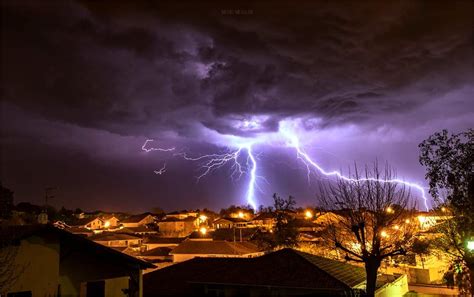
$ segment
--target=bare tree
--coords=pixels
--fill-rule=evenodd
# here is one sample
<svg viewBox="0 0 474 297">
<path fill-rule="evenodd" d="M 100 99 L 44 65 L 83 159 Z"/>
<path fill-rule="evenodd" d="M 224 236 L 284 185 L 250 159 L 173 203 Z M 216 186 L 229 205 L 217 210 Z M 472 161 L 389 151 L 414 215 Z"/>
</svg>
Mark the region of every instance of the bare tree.
<svg viewBox="0 0 474 297">
<path fill-rule="evenodd" d="M 16 283 L 23 273 L 26 268 L 26 265 L 18 264 L 16 260 L 20 247 L 19 240 L 16 240 L 16 233 L 14 228 L 7 226 L 1 226 L 0 229 L 0 296 L 3 296 Z"/>
<path fill-rule="evenodd" d="M 365 267 L 367 280 L 366 285 L 366 292 L 368 296 L 374 296 L 376 287 L 377 273 L 383 260 L 390 257 L 406 254 L 406 248 L 413 236 L 413 225 L 410 221 L 411 214 L 410 191 L 403 185 L 389 181 L 394 179 L 393 170 L 386 164 L 384 171 L 380 171 L 377 163 L 371 168 L 366 166 L 362 174 L 355 165 L 355 172 L 348 174 L 353 178 L 349 179 L 340 178 L 335 182 L 322 183 L 319 199 L 322 207 L 326 210 L 336 211 L 341 215 L 341 219 L 335 222 L 328 222 L 326 236 L 338 250 L 346 254 L 346 260 L 364 263 Z"/>
</svg>

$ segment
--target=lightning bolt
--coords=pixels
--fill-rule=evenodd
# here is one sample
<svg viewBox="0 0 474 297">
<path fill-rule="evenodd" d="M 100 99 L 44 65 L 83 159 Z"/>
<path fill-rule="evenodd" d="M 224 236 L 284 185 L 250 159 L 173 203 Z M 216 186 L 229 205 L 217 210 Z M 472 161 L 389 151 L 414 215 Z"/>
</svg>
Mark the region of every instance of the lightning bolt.
<svg viewBox="0 0 474 297">
<path fill-rule="evenodd" d="M 314 168 L 322 174 L 326 176 L 335 176 L 343 180 L 351 182 L 366 181 L 373 181 L 383 183 L 392 183 L 401 184 L 417 189 L 420 193 L 423 200 L 424 205 L 427 211 L 429 210 L 425 189 L 421 186 L 415 183 L 409 182 L 399 179 L 386 179 L 366 178 L 362 178 L 356 179 L 344 176 L 343 174 L 338 171 L 326 171 L 318 164 L 302 149 L 300 145 L 299 140 L 294 134 L 287 133 L 283 133 L 290 141 L 288 145 L 293 148 L 294 148 L 297 154 L 297 159 L 301 160 L 307 169 L 307 177 L 309 183 L 311 171 L 311 167 Z"/>
<path fill-rule="evenodd" d="M 161 169 L 157 170 L 154 171 L 155 174 L 160 175 L 161 175 L 166 172 L 166 163 L 164 163 L 163 167 Z"/>
<path fill-rule="evenodd" d="M 152 148 L 147 148 L 148 143 L 155 141 L 152 139 L 147 139 L 144 143 L 141 148 L 142 150 L 148 153 L 152 151 L 160 151 L 167 152 L 174 151 L 175 149 L 174 147 L 168 148 L 158 148 L 150 147 Z"/>
<path fill-rule="evenodd" d="M 406 181 L 399 179 L 387 179 L 365 178 L 356 179 L 345 176 L 340 171 L 327 171 L 312 159 L 305 151 L 299 141 L 297 130 L 289 123 L 284 123 L 280 126 L 278 131 L 272 134 L 264 134 L 256 135 L 253 139 L 232 137 L 222 138 L 233 148 L 223 153 L 201 155 L 196 157 L 191 157 L 184 153 L 175 153 L 174 156 L 180 156 L 189 161 L 196 162 L 200 164 L 198 177 L 197 175 L 197 183 L 204 177 L 229 164 L 231 172 L 230 176 L 232 180 L 239 180 L 244 175 L 248 175 L 248 182 L 245 196 L 248 205 L 255 209 L 257 208 L 256 190 L 264 193 L 259 184 L 260 179 L 268 183 L 268 181 L 262 176 L 258 175 L 258 157 L 254 153 L 254 144 L 278 144 L 278 146 L 293 148 L 296 152 L 296 159 L 303 163 L 307 170 L 307 179 L 309 184 L 311 175 L 315 170 L 328 177 L 333 176 L 349 182 L 368 181 L 373 181 L 383 183 L 391 183 L 402 184 L 411 188 L 418 190 L 421 194 L 425 208 L 428 210 L 427 196 L 423 187 L 415 183 Z M 148 147 L 150 142 L 155 141 L 152 139 L 147 139 L 141 149 L 146 152 L 157 151 L 167 152 L 174 151 L 175 147 L 166 148 L 154 147 Z M 153 172 L 160 175 L 166 172 L 166 162 L 161 169 Z"/>
<path fill-rule="evenodd" d="M 241 146 L 235 150 L 221 154 L 213 154 L 203 155 L 196 157 L 190 157 L 185 154 L 175 154 L 177 155 L 181 155 L 185 160 L 197 162 L 201 162 L 201 172 L 197 177 L 197 183 L 202 178 L 227 164 L 232 164 L 230 177 L 234 180 L 238 180 L 245 174 L 249 174 L 248 189 L 246 195 L 247 202 L 253 209 L 257 209 L 255 194 L 255 189 L 262 190 L 258 185 L 258 179 L 260 178 L 265 179 L 257 175 L 257 160 L 253 154 L 252 148 L 252 144 L 241 145 Z M 248 154 L 244 165 L 241 156 L 244 151 Z"/>
</svg>

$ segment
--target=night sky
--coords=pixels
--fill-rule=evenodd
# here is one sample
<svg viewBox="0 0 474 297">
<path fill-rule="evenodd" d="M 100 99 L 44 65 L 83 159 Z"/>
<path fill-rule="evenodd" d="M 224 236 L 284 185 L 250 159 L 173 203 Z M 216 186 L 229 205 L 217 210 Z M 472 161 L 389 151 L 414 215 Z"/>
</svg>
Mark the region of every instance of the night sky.
<svg viewBox="0 0 474 297">
<path fill-rule="evenodd" d="M 387 162 L 396 169 L 398 177 L 426 186 L 423 167 L 418 163 L 418 143 L 440 129 L 458 132 L 474 127 L 473 1 L 315 1 L 293 1 L 289 4 L 268 1 L 257 4 L 248 2 L 158 1 L 141 2 L 97 1 L 3 1 L 1 25 L 1 178 L 3 185 L 15 191 L 15 201 L 43 202 L 44 187 L 58 186 L 52 204 L 57 207 L 131 211 L 144 211 L 159 207 L 169 210 L 207 207 L 217 209 L 232 204 L 244 204 L 249 178 L 246 151 L 239 158 L 247 173 L 232 180 L 231 162 L 197 181 L 202 169 L 199 162 L 186 160 L 183 156 L 196 158 L 203 155 L 235 151 L 240 145 L 250 143 L 257 162 L 260 188 L 255 195 L 258 204 L 269 204 L 274 191 L 283 196 L 294 195 L 301 206 L 316 203 L 317 183 L 323 177 L 314 171 L 308 184 L 306 166 L 296 159 L 296 153 L 281 136 L 282 127 L 287 127 L 313 159 L 327 170 L 345 170 L 354 163 Z M 142 146 L 147 139 L 154 139 L 147 147 L 175 148 L 171 151 L 143 151 Z M 167 164 L 164 174 L 153 173 Z"/>
</svg>

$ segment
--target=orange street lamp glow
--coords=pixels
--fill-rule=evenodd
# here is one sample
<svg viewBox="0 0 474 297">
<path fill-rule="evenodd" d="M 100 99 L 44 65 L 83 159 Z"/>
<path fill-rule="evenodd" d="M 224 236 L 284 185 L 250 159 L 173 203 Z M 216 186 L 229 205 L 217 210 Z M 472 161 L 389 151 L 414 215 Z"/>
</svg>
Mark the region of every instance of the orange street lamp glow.
<svg viewBox="0 0 474 297">
<path fill-rule="evenodd" d="M 398 230 L 399 230 L 400 226 L 399 228 L 399 225 L 395 225 L 394 224 L 393 229 Z"/>
<path fill-rule="evenodd" d="M 200 215 L 199 218 L 201 222 L 205 222 L 207 220 L 207 216 L 205 215 Z"/>
<path fill-rule="evenodd" d="M 110 221 L 105 221 L 104 226 L 105 228 L 109 228 L 110 226 Z"/>
<path fill-rule="evenodd" d="M 406 224 L 409 224 L 410 222 L 409 218 L 408 220 L 407 218 L 405 221 Z"/>
<path fill-rule="evenodd" d="M 442 212 L 446 212 L 446 208 L 444 207 L 441 208 Z"/>
<path fill-rule="evenodd" d="M 382 231 L 381 234 L 382 237 L 388 237 L 389 236 L 386 231 Z"/>
<path fill-rule="evenodd" d="M 313 218 L 313 213 L 309 210 L 308 209 L 305 213 L 305 217 L 306 219 L 310 219 Z"/>
<path fill-rule="evenodd" d="M 240 218 L 243 218 L 245 216 L 243 212 L 240 211 L 238 214 L 239 219 Z"/>
<path fill-rule="evenodd" d="M 386 210 L 387 213 L 393 213 L 394 211 L 391 207 L 387 207 Z"/>
<path fill-rule="evenodd" d="M 426 221 L 426 217 L 422 216 L 418 216 L 418 219 L 421 224 L 425 223 Z"/>
<path fill-rule="evenodd" d="M 200 230 L 199 230 L 202 235 L 206 235 L 207 231 L 208 230 L 204 227 L 201 227 Z"/>
</svg>

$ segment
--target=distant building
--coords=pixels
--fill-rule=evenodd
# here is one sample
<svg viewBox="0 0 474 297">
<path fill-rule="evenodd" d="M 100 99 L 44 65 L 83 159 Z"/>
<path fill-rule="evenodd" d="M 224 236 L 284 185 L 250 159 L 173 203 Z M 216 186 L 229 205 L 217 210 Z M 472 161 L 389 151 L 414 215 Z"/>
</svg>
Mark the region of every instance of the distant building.
<svg viewBox="0 0 474 297">
<path fill-rule="evenodd" d="M 184 219 L 190 217 L 198 217 L 199 213 L 195 211 L 176 211 L 166 214 L 165 218 L 169 218 Z"/>
<path fill-rule="evenodd" d="M 174 217 L 170 217 L 166 216 L 163 220 L 158 222 L 159 231 L 162 236 L 167 237 L 185 237 L 191 234 L 191 233 L 199 228 L 200 221 L 198 217 L 190 216 L 181 219 Z"/>
<path fill-rule="evenodd" d="M 112 232 L 103 232 L 103 233 L 92 235 L 88 239 L 105 246 L 114 247 L 123 247 L 136 246 L 140 246 L 143 240 L 139 237 L 128 234 Z"/>
<path fill-rule="evenodd" d="M 11 280 L 5 296 L 40 296 L 123 297 L 125 291 L 129 291 L 129 296 L 138 297 L 142 296 L 142 270 L 155 267 L 154 265 L 121 253 L 82 237 L 48 225 L 31 225 L 29 226 L 16 226 L 4 228 L 0 228 L 0 238 L 9 240 L 10 244 L 0 250 L 0 256 L 4 259 L 11 255 L 12 262 L 8 264 L 8 272 L 15 276 Z"/>
<path fill-rule="evenodd" d="M 241 296 L 361 296 L 365 287 L 365 268 L 359 267 L 290 249 L 284 249 L 254 258 L 195 258 L 144 275 L 144 296 L 224 296 L 228 297 Z M 377 285 L 376 297 L 403 296 L 408 290 L 407 279 L 405 275 L 380 275 Z"/>
<path fill-rule="evenodd" d="M 173 255 L 173 262 L 182 262 L 197 257 L 254 257 L 264 254 L 254 244 L 247 242 L 235 242 L 206 240 L 192 239 L 187 239 L 172 250 L 170 254 Z"/>
<path fill-rule="evenodd" d="M 151 249 L 144 252 L 139 255 L 139 258 L 150 262 L 163 261 L 168 261 L 172 262 L 173 256 L 169 253 L 173 250 L 172 249 L 168 247 L 156 247 L 158 248 Z"/>
<path fill-rule="evenodd" d="M 248 221 L 242 218 L 236 218 L 229 217 L 225 218 L 220 218 L 216 219 L 213 223 L 213 225 L 215 229 L 228 228 L 245 228 L 249 225 Z"/>
<path fill-rule="evenodd" d="M 171 237 L 163 237 L 155 236 L 150 236 L 144 237 L 143 244 L 147 246 L 147 250 L 156 249 L 154 248 L 162 247 L 166 247 L 173 248 L 177 246 L 186 239 L 183 237 L 179 237 L 175 238 Z"/>
<path fill-rule="evenodd" d="M 103 224 L 104 228 L 115 228 L 119 226 L 119 220 L 116 216 L 112 214 L 113 215 L 104 215 L 99 218 L 103 221 Z"/>
<path fill-rule="evenodd" d="M 103 228 L 103 222 L 100 218 L 96 217 L 85 217 L 87 218 L 78 219 L 74 221 L 70 224 L 70 227 L 77 228 L 83 228 L 91 230 L 98 230 Z"/>
<path fill-rule="evenodd" d="M 135 215 L 131 216 L 121 221 L 121 224 L 125 227 L 130 228 L 142 226 L 149 224 L 151 224 L 155 222 L 155 218 L 152 214 L 148 213 L 143 213 L 145 214 Z"/>
<path fill-rule="evenodd" d="M 256 227 L 263 228 L 267 230 L 269 230 L 273 229 L 276 223 L 275 215 L 273 213 L 267 212 L 262 212 L 252 219 L 251 224 Z"/>
</svg>

